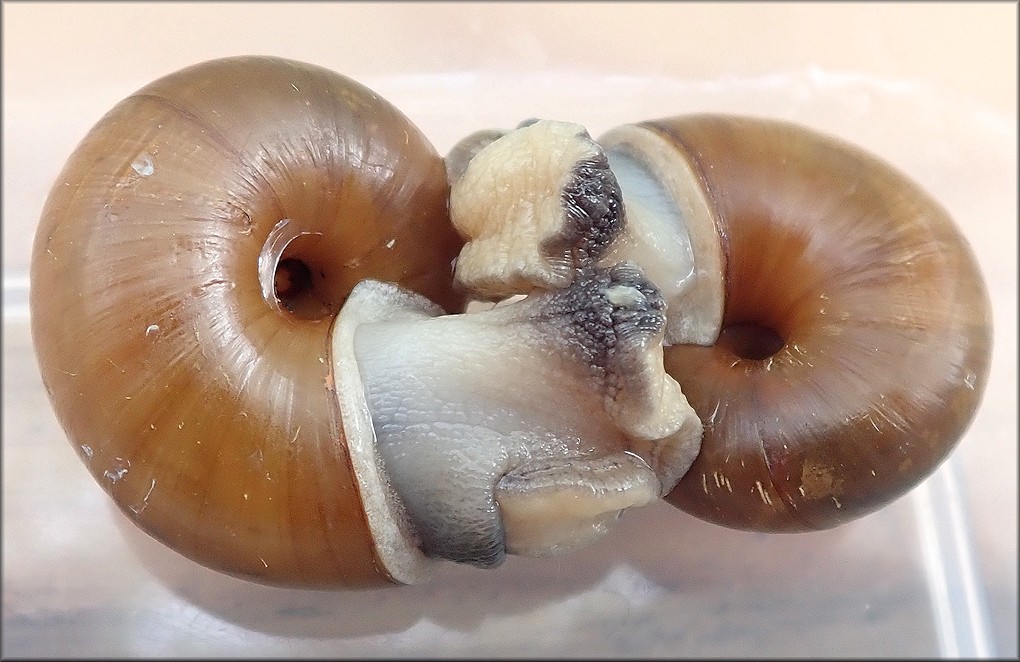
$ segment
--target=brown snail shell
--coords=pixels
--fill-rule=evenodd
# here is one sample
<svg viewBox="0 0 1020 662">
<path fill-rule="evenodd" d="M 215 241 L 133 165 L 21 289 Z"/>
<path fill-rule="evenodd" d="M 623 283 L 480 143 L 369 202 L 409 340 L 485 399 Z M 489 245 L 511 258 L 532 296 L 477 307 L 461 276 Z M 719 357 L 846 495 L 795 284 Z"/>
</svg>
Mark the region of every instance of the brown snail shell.
<svg viewBox="0 0 1020 662">
<path fill-rule="evenodd" d="M 132 522 L 186 556 L 215 569 L 267 583 L 301 585 L 365 585 L 390 579 L 373 545 L 340 421 L 328 347 L 330 325 L 352 285 L 369 277 L 401 284 L 452 311 L 463 304 L 450 285 L 450 264 L 462 244 L 446 218 L 448 188 L 443 160 L 407 117 L 362 85 L 322 68 L 278 58 L 237 57 L 198 64 L 154 81 L 121 102 L 96 124 L 70 157 L 47 199 L 33 250 L 31 277 L 32 330 L 43 379 L 61 423 L 90 472 Z"/>
<path fill-rule="evenodd" d="M 770 531 L 799 531 L 829 528 L 873 511 L 903 494 L 931 473 L 957 445 L 978 407 L 988 374 L 992 336 L 990 301 L 974 255 L 947 212 L 917 184 L 885 162 L 841 140 L 788 122 L 706 114 L 661 119 L 615 129 L 599 140 L 608 153 L 623 153 L 654 168 L 692 172 L 689 195 L 702 197 L 722 254 L 707 256 L 721 265 L 723 309 L 718 340 L 708 346 L 681 343 L 665 348 L 664 362 L 705 425 L 701 453 L 667 500 L 697 517 L 734 528 Z"/>
</svg>

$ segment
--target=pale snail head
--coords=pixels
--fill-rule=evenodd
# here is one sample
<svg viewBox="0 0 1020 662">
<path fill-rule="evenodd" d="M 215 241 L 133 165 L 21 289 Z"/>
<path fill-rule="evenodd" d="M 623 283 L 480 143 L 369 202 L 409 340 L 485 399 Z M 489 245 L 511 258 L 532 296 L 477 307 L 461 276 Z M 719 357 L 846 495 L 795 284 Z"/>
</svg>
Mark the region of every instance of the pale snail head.
<svg viewBox="0 0 1020 662">
<path fill-rule="evenodd" d="M 744 118 L 686 117 L 619 127 L 595 141 L 576 123 L 540 121 L 473 135 L 442 159 L 408 119 L 365 87 L 324 69 L 277 58 L 229 58 L 196 65 L 153 82 L 112 109 L 76 148 L 50 194 L 36 238 L 32 267 L 32 326 L 42 373 L 59 419 L 91 473 L 136 525 L 190 558 L 224 572 L 275 585 L 346 586 L 425 581 L 440 558 L 493 568 L 509 553 L 539 556 L 569 552 L 606 534 L 622 512 L 662 497 L 703 518 L 741 528 L 796 530 L 828 527 L 881 506 L 926 476 L 958 441 L 978 404 L 987 372 L 990 331 L 987 296 L 969 249 L 941 208 L 902 175 L 848 145 L 790 125 Z M 841 272 L 823 269 L 833 229 L 843 236 Z M 831 370 L 848 363 L 878 374 L 834 384 Z M 914 383 L 884 364 L 891 354 L 913 362 Z M 509 299 L 488 310 L 464 313 L 465 299 Z M 853 354 L 864 345 L 882 347 L 878 357 Z M 885 286 L 868 277 L 877 261 Z"/>
</svg>

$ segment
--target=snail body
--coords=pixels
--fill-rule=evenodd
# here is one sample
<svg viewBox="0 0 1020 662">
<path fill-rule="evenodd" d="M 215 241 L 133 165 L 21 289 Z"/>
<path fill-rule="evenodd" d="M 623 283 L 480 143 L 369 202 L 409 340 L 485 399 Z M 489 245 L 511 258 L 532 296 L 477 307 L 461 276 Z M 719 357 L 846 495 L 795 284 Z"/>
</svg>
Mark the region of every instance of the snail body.
<svg viewBox="0 0 1020 662">
<path fill-rule="evenodd" d="M 563 553 L 603 536 L 623 510 L 655 500 L 669 491 L 697 455 L 701 424 L 662 364 L 663 303 L 640 272 L 625 264 L 590 270 L 566 287 L 486 312 L 458 315 L 466 296 L 452 283 L 451 266 L 463 244 L 448 218 L 447 164 L 409 120 L 367 88 L 327 70 L 278 58 L 229 58 L 195 65 L 153 82 L 118 104 L 93 128 L 69 158 L 44 207 L 33 251 L 30 297 L 33 339 L 44 383 L 61 424 L 82 461 L 124 514 L 147 533 L 202 565 L 254 581 L 288 586 L 345 587 L 425 581 L 439 558 L 494 568 L 510 553 L 536 556 Z M 540 375 L 536 388 L 518 388 Z"/>
</svg>

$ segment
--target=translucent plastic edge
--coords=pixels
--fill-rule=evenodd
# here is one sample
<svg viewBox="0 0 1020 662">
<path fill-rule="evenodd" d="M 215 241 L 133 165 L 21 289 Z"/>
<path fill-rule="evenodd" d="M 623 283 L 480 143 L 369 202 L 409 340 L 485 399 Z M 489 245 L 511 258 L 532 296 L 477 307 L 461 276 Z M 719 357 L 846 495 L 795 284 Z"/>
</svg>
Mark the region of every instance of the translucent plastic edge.
<svg viewBox="0 0 1020 662">
<path fill-rule="evenodd" d="M 6 274 L 6 272 L 3 276 L 3 290 L 2 313 L 4 321 L 27 321 L 29 317 L 29 275 L 25 273 Z"/>
<path fill-rule="evenodd" d="M 930 598 L 941 657 L 949 658 L 986 658 L 995 656 L 993 640 L 990 631 L 985 591 L 976 563 L 963 488 L 962 474 L 955 456 L 950 456 L 930 477 L 915 488 L 911 493 L 919 534 L 923 567 Z"/>
</svg>

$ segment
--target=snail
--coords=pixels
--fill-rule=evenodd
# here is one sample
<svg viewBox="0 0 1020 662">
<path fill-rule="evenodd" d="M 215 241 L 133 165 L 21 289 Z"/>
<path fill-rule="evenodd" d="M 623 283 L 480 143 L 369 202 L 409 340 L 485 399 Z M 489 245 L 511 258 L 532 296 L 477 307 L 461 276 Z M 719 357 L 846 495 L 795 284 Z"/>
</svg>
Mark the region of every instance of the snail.
<svg viewBox="0 0 1020 662">
<path fill-rule="evenodd" d="M 823 528 L 875 509 L 930 473 L 963 433 L 984 388 L 991 339 L 987 297 L 973 258 L 945 212 L 912 183 L 871 157 L 795 126 L 729 117 L 687 117 L 619 127 L 594 142 L 579 125 L 540 120 L 467 138 L 442 158 L 410 120 L 368 88 L 329 70 L 280 58 L 238 57 L 205 62 L 165 76 L 122 101 L 97 123 L 71 155 L 46 201 L 33 248 L 30 301 L 33 340 L 47 392 L 74 450 L 124 514 L 140 528 L 193 561 L 232 575 L 275 586 L 336 587 L 421 583 L 442 559 L 488 568 L 500 566 L 507 554 L 544 556 L 569 552 L 605 535 L 622 512 L 662 498 L 720 525 L 772 531 Z M 821 254 L 823 224 L 843 202 L 860 205 L 836 230 L 864 248 Z M 783 376 L 810 363 L 832 365 L 849 384 L 814 386 L 812 371 Z M 814 423 L 815 405 L 846 395 L 831 419 Z M 879 347 L 864 358 L 837 350 L 839 336 L 854 349 Z M 744 207 L 790 194 L 789 207 Z M 909 359 L 914 382 L 885 364 Z M 498 304 L 467 313 L 465 303 L 482 298 Z M 852 436 L 852 447 L 830 451 L 833 437 Z M 817 311 L 791 314 L 814 294 Z M 786 427 L 766 429 L 761 419 L 779 416 Z M 795 405 L 780 402 L 783 386 L 794 392 Z M 774 241 L 764 261 L 750 254 Z M 891 295 L 873 283 L 892 278 Z M 782 215 L 801 204 L 807 216 Z"/>
<path fill-rule="evenodd" d="M 30 300 L 33 341 L 45 386 L 61 426 L 93 477 L 134 524 L 179 553 L 210 568 L 265 584 L 313 587 L 351 587 L 425 582 L 440 559 L 493 568 L 509 553 L 536 556 L 565 553 L 604 535 L 623 510 L 656 500 L 669 492 L 693 461 L 700 445 L 701 423 L 663 366 L 664 302 L 639 269 L 627 262 L 587 269 L 569 286 L 481 312 L 464 313 L 465 294 L 452 284 L 452 265 L 463 243 L 449 220 L 446 163 L 409 119 L 364 86 L 328 70 L 280 58 L 238 57 L 201 63 L 161 78 L 121 101 L 95 125 L 70 156 L 46 200 L 33 249 Z"/>
<path fill-rule="evenodd" d="M 705 426 L 700 454 L 666 499 L 693 516 L 732 528 L 775 533 L 833 528 L 886 505 L 928 476 L 952 452 L 975 414 L 987 380 L 992 339 L 990 302 L 976 259 L 948 213 L 912 180 L 889 164 L 838 138 L 788 122 L 747 116 L 696 114 L 620 126 L 594 140 L 582 126 L 568 122 L 528 120 L 512 131 L 488 130 L 468 135 L 450 150 L 451 219 L 466 241 L 454 275 L 458 284 L 480 299 L 497 300 L 532 289 L 567 287 L 573 277 L 569 265 L 633 260 L 667 301 L 664 363 Z M 574 238 L 599 236 L 577 225 L 564 192 L 592 162 L 608 162 L 627 212 L 625 226 L 593 251 Z M 593 192 L 602 186 L 589 178 L 587 188 Z"/>
<path fill-rule="evenodd" d="M 378 562 L 341 434 L 328 349 L 331 322 L 353 284 L 369 276 L 403 284 L 452 311 L 462 303 L 448 283 L 449 266 L 461 244 L 446 218 L 447 196 L 443 160 L 408 119 L 365 87 L 322 68 L 276 58 L 229 58 L 194 65 L 153 82 L 116 105 L 90 130 L 66 163 L 45 203 L 33 248 L 30 297 L 33 340 L 45 385 L 61 424 L 91 473 L 132 521 L 169 546 L 208 566 L 271 583 L 306 585 L 369 584 L 378 574 Z"/>
</svg>

